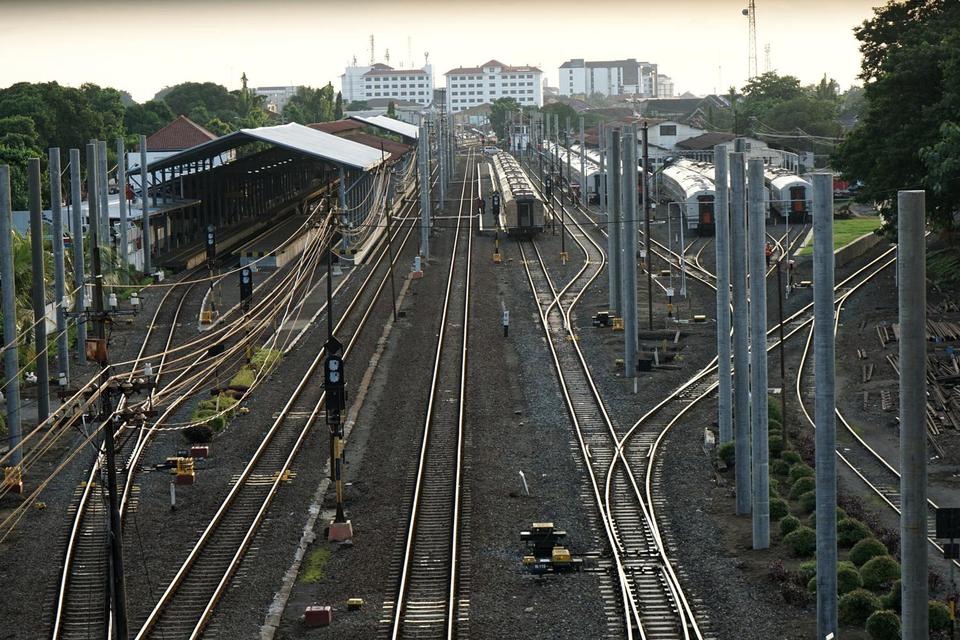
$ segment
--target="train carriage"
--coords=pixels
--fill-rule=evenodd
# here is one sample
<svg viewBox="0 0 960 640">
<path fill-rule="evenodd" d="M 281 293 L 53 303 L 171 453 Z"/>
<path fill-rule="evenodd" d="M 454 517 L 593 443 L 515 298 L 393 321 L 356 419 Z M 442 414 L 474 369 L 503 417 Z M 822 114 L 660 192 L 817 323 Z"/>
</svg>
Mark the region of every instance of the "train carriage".
<svg viewBox="0 0 960 640">
<path fill-rule="evenodd" d="M 765 172 L 765 180 L 769 193 L 771 215 L 776 214 L 783 218 L 788 218 L 791 223 L 808 223 L 812 204 L 811 187 L 809 182 L 784 169 L 768 168 Z"/>
<path fill-rule="evenodd" d="M 680 160 L 664 168 L 661 173 L 661 182 L 664 198 L 669 203 L 677 203 L 682 209 L 687 228 L 701 236 L 710 236 L 715 234 L 714 204 L 715 196 L 715 186 L 713 181 L 708 177 L 703 169 L 698 169 L 690 161 Z"/>
<path fill-rule="evenodd" d="M 545 215 L 543 202 L 537 191 L 533 187 L 529 177 L 513 156 L 506 152 L 500 152 L 494 156 L 492 160 L 500 197 L 499 226 L 503 231 L 512 236 L 530 237 L 543 232 Z"/>
</svg>

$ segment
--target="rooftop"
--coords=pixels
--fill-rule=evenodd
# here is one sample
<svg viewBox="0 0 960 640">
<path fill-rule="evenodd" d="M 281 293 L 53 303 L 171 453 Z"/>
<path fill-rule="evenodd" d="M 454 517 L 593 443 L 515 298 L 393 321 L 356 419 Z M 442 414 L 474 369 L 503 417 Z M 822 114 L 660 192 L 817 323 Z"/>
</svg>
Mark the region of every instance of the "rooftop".
<svg viewBox="0 0 960 640">
<path fill-rule="evenodd" d="M 147 138 L 146 147 L 148 151 L 177 151 L 189 148 L 216 139 L 216 135 L 183 115 L 179 115 L 174 121 Z"/>
<path fill-rule="evenodd" d="M 676 147 L 682 149 L 694 151 L 707 150 L 712 150 L 716 145 L 730 142 L 736 138 L 735 134 L 720 132 L 708 132 L 703 134 L 677 143 Z"/>
<path fill-rule="evenodd" d="M 483 68 L 499 67 L 503 73 L 528 72 L 543 73 L 539 68 L 532 66 L 514 66 L 506 65 L 492 58 L 491 60 L 478 67 L 458 67 L 450 70 L 444 75 L 459 74 L 478 74 L 483 73 Z"/>
</svg>

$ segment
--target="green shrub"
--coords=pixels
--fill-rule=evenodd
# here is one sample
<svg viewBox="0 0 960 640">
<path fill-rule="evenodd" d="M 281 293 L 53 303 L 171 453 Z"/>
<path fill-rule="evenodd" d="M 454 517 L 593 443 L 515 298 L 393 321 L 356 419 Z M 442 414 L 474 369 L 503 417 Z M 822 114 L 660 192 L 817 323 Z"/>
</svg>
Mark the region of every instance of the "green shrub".
<svg viewBox="0 0 960 640">
<path fill-rule="evenodd" d="M 795 500 L 799 498 L 801 495 L 810 491 L 815 491 L 816 485 L 814 477 L 804 476 L 795 480 L 792 484 L 790 490 L 790 498 Z"/>
<path fill-rule="evenodd" d="M 783 420 L 783 415 L 781 411 L 780 401 L 779 397 L 770 396 L 768 399 L 768 421 L 782 424 Z"/>
<path fill-rule="evenodd" d="M 810 557 L 815 553 L 816 547 L 816 539 L 815 532 L 811 529 L 801 526 L 793 531 L 783 538 L 784 545 L 787 546 L 795 557 Z"/>
<path fill-rule="evenodd" d="M 794 516 L 790 515 L 787 515 L 780 519 L 779 525 L 779 529 L 781 537 L 784 537 L 801 526 L 800 520 Z"/>
<path fill-rule="evenodd" d="M 769 517 L 771 522 L 776 522 L 788 515 L 789 509 L 787 502 L 780 498 L 771 498 L 769 505 Z"/>
<path fill-rule="evenodd" d="M 808 524 L 811 528 L 816 529 L 816 511 L 814 510 L 810 515 L 807 520 Z M 847 516 L 846 512 L 842 509 L 838 507 L 836 511 L 836 520 L 838 523 L 846 518 Z"/>
<path fill-rule="evenodd" d="M 250 364 L 258 371 L 269 371 L 279 362 L 283 355 L 283 351 L 275 349 L 261 348 L 256 351 L 250 360 Z"/>
<path fill-rule="evenodd" d="M 817 589 L 817 580 L 815 575 L 808 580 L 807 585 L 807 590 L 811 593 L 816 593 Z"/>
<path fill-rule="evenodd" d="M 775 475 L 783 477 L 789 475 L 790 466 L 787 462 L 781 459 L 773 461 L 770 465 L 770 472 Z"/>
<path fill-rule="evenodd" d="M 200 425 L 193 425 L 182 430 L 183 437 L 191 444 L 203 444 L 211 441 L 214 433 L 213 429 L 208 424 L 204 424 Z"/>
<path fill-rule="evenodd" d="M 839 547 L 843 548 L 847 548 L 851 547 L 861 540 L 870 537 L 872 533 L 866 525 L 860 521 L 854 518 L 846 518 L 839 521 L 837 525 L 837 542 Z"/>
<path fill-rule="evenodd" d="M 801 563 L 798 569 L 798 573 L 802 580 L 806 582 L 811 578 L 815 577 L 817 569 L 816 560 L 809 560 Z"/>
<path fill-rule="evenodd" d="M 878 597 L 865 589 L 860 588 L 852 591 L 840 597 L 838 605 L 838 616 L 841 624 L 856 626 L 862 626 L 870 615 L 879 609 L 881 605 Z"/>
<path fill-rule="evenodd" d="M 888 551 L 885 545 L 875 538 L 867 537 L 857 542 L 852 548 L 849 556 L 851 561 L 857 566 L 861 566 L 871 559 L 878 556 L 887 555 Z"/>
<path fill-rule="evenodd" d="M 802 511 L 806 513 L 813 512 L 816 507 L 816 491 L 809 491 L 799 496 L 798 502 Z"/>
<path fill-rule="evenodd" d="M 780 484 L 778 479 L 774 478 L 769 478 L 768 484 L 769 490 L 768 492 L 771 498 L 774 497 L 778 497 L 779 493 Z"/>
<path fill-rule="evenodd" d="M 814 477 L 815 475 L 814 469 L 808 465 L 802 462 L 799 462 L 792 465 L 790 470 L 789 477 L 791 482 L 794 482 L 802 477 Z"/>
<path fill-rule="evenodd" d="M 894 558 L 888 555 L 875 557 L 868 561 L 861 567 L 860 572 L 864 587 L 875 591 L 888 588 L 892 583 L 900 577 L 900 566 Z"/>
<path fill-rule="evenodd" d="M 900 619 L 895 612 L 888 610 L 878 610 L 871 614 L 866 621 L 866 629 L 870 636 L 874 640 L 899 640 L 901 637 L 901 624 Z"/>
<path fill-rule="evenodd" d="M 793 465 L 802 462 L 801 455 L 795 451 L 789 450 L 781 454 L 781 459 L 791 465 Z"/>
<path fill-rule="evenodd" d="M 197 406 L 197 411 L 204 410 L 214 412 L 225 412 L 225 415 L 232 416 L 234 412 L 234 408 L 238 401 L 231 397 L 221 394 L 219 396 L 200 401 Z"/>
<path fill-rule="evenodd" d="M 784 443 L 782 437 L 778 435 L 770 435 L 768 442 L 769 459 L 774 459 L 779 458 L 784 449 Z"/>
<path fill-rule="evenodd" d="M 931 632 L 938 631 L 946 631 L 950 629 L 951 623 L 949 609 L 944 603 L 934 600 L 929 601 L 929 629 Z"/>
<path fill-rule="evenodd" d="M 726 442 L 728 443 L 721 444 L 717 451 L 718 458 L 729 467 L 735 465 L 735 455 L 736 451 L 734 442 Z"/>
<path fill-rule="evenodd" d="M 900 613 L 901 607 L 902 585 L 900 580 L 898 579 L 893 582 L 889 592 L 881 597 L 883 607 Z"/>
<path fill-rule="evenodd" d="M 226 417 L 213 410 L 205 409 L 196 409 L 191 417 L 191 421 L 201 423 L 218 432 L 222 430 L 226 426 L 227 422 Z"/>
<path fill-rule="evenodd" d="M 781 422 L 773 420 L 768 421 L 768 435 L 771 437 L 775 435 L 782 437 L 783 433 L 783 426 Z"/>
<path fill-rule="evenodd" d="M 243 366 L 231 380 L 229 386 L 236 389 L 245 390 L 249 389 L 253 384 L 256 378 L 256 371 L 251 367 Z"/>
<path fill-rule="evenodd" d="M 837 574 L 838 595 L 843 595 L 861 587 L 862 581 L 858 571 L 853 567 L 838 565 Z"/>
</svg>

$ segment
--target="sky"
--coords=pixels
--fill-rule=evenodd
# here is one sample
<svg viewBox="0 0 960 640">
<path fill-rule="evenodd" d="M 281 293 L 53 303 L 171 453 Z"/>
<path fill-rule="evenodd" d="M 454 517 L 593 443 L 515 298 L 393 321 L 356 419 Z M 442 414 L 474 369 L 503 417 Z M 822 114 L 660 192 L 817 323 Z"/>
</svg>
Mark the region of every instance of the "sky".
<svg viewBox="0 0 960 640">
<path fill-rule="evenodd" d="M 340 84 L 339 76 L 355 55 L 360 65 L 370 62 L 370 35 L 374 36 L 376 60 L 383 63 L 388 48 L 393 67 L 423 66 L 426 52 L 434 66 L 436 86 L 443 86 L 443 73 L 457 66 L 476 66 L 493 58 L 510 65 L 538 65 L 552 86 L 557 86 L 559 64 L 572 57 L 593 60 L 632 58 L 657 63 L 660 72 L 673 78 L 676 92 L 708 93 L 743 86 L 747 75 L 748 19 L 741 14 L 748 0 L 634 0 L 630 2 L 568 0 L 509 2 L 498 0 L 395 1 L 250 0 L 158 0 L 150 3 L 109 0 L 0 0 L 0 23 L 6 27 L 0 45 L 0 88 L 21 81 L 54 81 L 74 87 L 86 82 L 128 90 L 136 101 L 148 101 L 160 88 L 186 81 L 214 81 L 235 90 L 245 72 L 251 86 Z M 779 73 L 796 75 L 804 84 L 817 82 L 825 73 L 845 88 L 857 82 L 860 57 L 852 29 L 873 15 L 871 8 L 884 0 L 756 0 L 758 70 L 765 71 L 765 45 L 770 44 L 770 67 Z"/>
</svg>

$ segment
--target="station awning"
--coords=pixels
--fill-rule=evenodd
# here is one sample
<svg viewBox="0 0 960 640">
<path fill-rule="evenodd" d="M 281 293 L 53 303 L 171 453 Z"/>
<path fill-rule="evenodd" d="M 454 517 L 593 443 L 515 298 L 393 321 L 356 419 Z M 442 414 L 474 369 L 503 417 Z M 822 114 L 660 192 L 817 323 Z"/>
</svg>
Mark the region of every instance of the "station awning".
<svg viewBox="0 0 960 640">
<path fill-rule="evenodd" d="M 417 126 L 383 115 L 366 117 L 358 116 L 351 116 L 351 119 L 398 134 L 404 137 L 412 139 L 417 139 L 419 130 Z"/>
<path fill-rule="evenodd" d="M 251 142 L 263 142 L 333 163 L 365 171 L 377 166 L 391 154 L 387 153 L 385 158 L 380 150 L 295 123 L 289 124 L 240 130 L 180 152 L 149 164 L 147 170 L 152 171 L 168 168 L 193 161 L 209 158 Z"/>
</svg>

